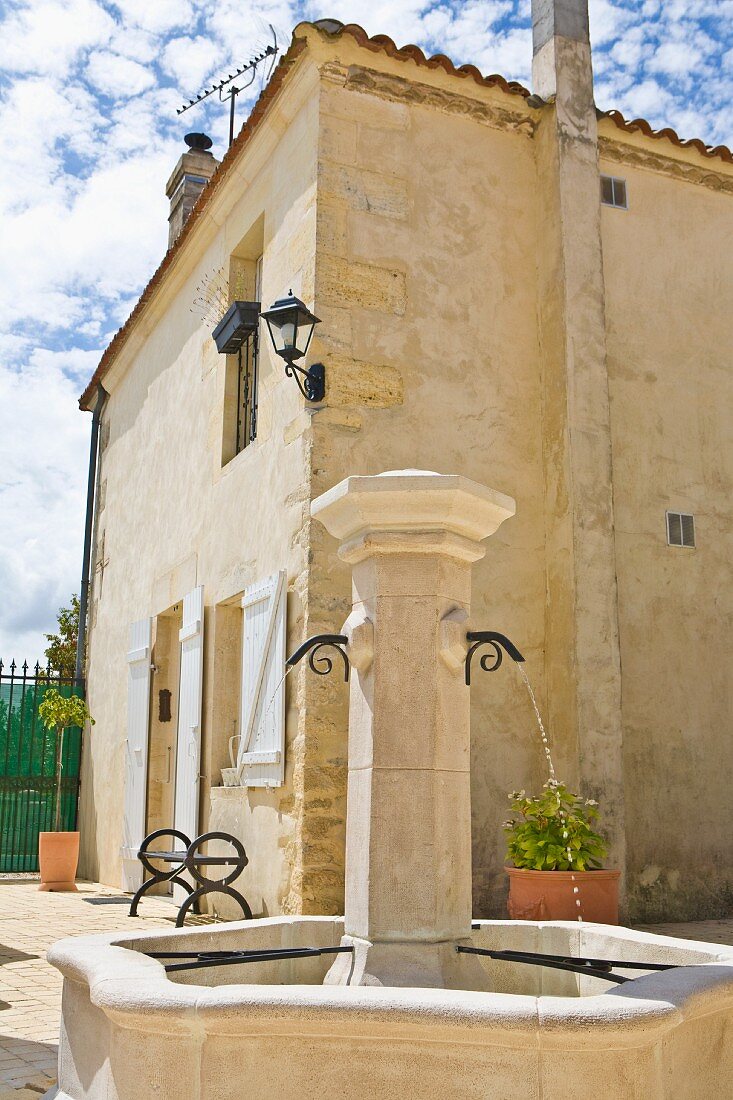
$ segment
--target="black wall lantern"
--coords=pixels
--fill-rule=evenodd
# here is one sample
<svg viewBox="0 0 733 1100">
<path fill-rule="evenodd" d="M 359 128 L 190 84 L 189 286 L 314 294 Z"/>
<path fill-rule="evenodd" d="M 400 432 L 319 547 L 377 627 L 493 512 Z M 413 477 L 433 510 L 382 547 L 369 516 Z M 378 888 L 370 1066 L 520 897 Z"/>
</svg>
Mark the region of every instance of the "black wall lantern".
<svg viewBox="0 0 733 1100">
<path fill-rule="evenodd" d="M 269 310 L 263 311 L 261 315 L 266 321 L 275 352 L 286 362 L 285 372 L 287 377 L 294 377 L 299 388 L 306 400 L 313 402 L 322 401 L 325 395 L 325 366 L 321 363 L 314 364 L 307 370 L 295 364 L 295 360 L 301 359 L 306 355 L 315 326 L 320 321 L 306 306 L 302 301 L 293 295 L 291 290 L 288 297 L 275 302 Z"/>
</svg>

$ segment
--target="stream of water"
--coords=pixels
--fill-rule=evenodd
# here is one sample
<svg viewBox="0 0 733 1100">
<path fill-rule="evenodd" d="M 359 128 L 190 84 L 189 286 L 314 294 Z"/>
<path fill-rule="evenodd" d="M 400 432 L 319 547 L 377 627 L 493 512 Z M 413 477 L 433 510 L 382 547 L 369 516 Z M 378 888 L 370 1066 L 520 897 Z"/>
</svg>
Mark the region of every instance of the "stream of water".
<svg viewBox="0 0 733 1100">
<path fill-rule="evenodd" d="M 528 693 L 535 715 L 548 768 L 550 785 L 555 787 L 559 785 L 557 778 L 549 740 L 542 718 L 538 703 L 523 663 L 517 661 L 515 665 Z M 566 850 L 570 871 L 573 872 L 573 853 L 569 841 L 569 835 L 565 813 L 561 809 L 560 816 L 563 826 L 563 839 L 568 842 Z M 579 886 L 573 874 L 572 880 L 578 921 L 583 921 L 582 908 L 582 901 Z"/>
<path fill-rule="evenodd" d="M 274 689 L 268 702 L 267 703 L 262 716 L 262 723 L 265 723 L 279 691 L 287 677 L 294 669 L 297 666 L 288 666 L 280 679 Z M 240 735 L 236 735 L 230 739 L 230 759 L 232 755 L 231 742 Z M 231 766 L 236 766 L 233 761 Z M 241 743 L 239 747 L 241 750 Z"/>
</svg>

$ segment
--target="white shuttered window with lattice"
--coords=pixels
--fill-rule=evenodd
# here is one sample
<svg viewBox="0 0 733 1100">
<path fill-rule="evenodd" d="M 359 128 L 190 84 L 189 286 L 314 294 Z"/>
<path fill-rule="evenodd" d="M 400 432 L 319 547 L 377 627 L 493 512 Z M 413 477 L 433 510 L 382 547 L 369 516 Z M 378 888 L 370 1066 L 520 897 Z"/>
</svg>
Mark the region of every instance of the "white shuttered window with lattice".
<svg viewBox="0 0 733 1100">
<path fill-rule="evenodd" d="M 142 885 L 142 868 L 136 856 L 145 835 L 150 695 L 151 619 L 146 618 L 130 624 L 129 649 L 126 656 L 128 671 L 127 734 L 125 746 L 125 779 L 123 817 L 122 860 L 122 890 L 130 892 L 136 890 Z"/>
<path fill-rule="evenodd" d="M 246 589 L 242 600 L 243 618 L 242 673 L 238 778 L 241 785 L 253 787 L 281 786 L 284 780 L 285 714 L 286 579 L 283 570 Z"/>
</svg>

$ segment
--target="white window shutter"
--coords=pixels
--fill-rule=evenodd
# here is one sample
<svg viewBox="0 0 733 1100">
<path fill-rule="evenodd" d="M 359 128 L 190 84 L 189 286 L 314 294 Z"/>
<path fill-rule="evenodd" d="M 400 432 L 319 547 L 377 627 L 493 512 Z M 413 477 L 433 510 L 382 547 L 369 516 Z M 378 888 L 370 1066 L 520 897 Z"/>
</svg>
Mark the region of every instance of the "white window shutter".
<svg viewBox="0 0 733 1100">
<path fill-rule="evenodd" d="M 193 841 L 198 832 L 202 695 L 203 673 L 203 629 L 204 619 L 203 586 L 199 586 L 184 596 L 182 626 L 179 632 L 180 648 L 180 677 L 177 737 L 174 827 L 181 831 Z"/>
<path fill-rule="evenodd" d="M 284 781 L 285 709 L 286 583 L 285 571 L 280 572 L 246 589 L 242 601 L 244 612 L 243 629 L 240 740 L 238 763 L 239 780 L 244 786 L 267 787 L 281 786 Z"/>
<path fill-rule="evenodd" d="M 152 619 L 146 618 L 130 624 L 130 648 L 127 654 L 128 676 L 127 737 L 125 748 L 125 777 L 122 852 L 122 889 L 127 892 L 136 891 L 142 884 L 142 867 L 136 856 L 145 835 L 146 811 L 150 693 L 150 666 L 152 631 Z"/>
</svg>

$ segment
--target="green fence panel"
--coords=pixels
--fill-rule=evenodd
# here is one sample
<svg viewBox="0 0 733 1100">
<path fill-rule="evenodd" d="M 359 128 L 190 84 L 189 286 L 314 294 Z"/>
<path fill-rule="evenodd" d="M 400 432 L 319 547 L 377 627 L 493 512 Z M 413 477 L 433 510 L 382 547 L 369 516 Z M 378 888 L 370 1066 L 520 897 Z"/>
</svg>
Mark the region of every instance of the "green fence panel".
<svg viewBox="0 0 733 1100">
<path fill-rule="evenodd" d="M 73 694 L 83 695 L 82 685 L 71 676 L 60 676 L 37 665 L 30 672 L 28 665 L 18 666 L 13 661 L 7 668 L 0 660 L 0 873 L 38 871 L 38 833 L 53 829 L 56 791 L 55 774 L 57 740 L 55 732 L 45 728 L 38 714 L 38 708 L 48 690 L 54 687 L 67 697 Z M 76 829 L 82 736 L 80 728 L 65 731 L 63 743 L 61 797 L 61 828 L 66 831 Z"/>
</svg>

